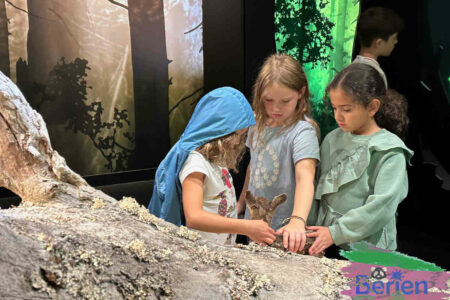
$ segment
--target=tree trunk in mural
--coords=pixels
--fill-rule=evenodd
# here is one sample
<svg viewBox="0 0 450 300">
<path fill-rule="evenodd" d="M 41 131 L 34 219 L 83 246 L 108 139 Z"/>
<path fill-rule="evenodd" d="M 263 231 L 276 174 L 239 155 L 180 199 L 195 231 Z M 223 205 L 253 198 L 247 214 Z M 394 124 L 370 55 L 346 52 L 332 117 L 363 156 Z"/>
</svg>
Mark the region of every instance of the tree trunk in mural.
<svg viewBox="0 0 450 300">
<path fill-rule="evenodd" d="M 71 23 L 66 20 L 63 12 L 70 12 L 71 18 L 87 19 L 85 10 L 84 1 L 72 1 L 68 2 L 51 0 L 43 1 L 28 0 L 29 24 L 29 28 L 27 44 L 28 52 L 28 61 L 30 73 L 32 80 L 38 82 L 43 82 L 48 77 L 49 73 L 61 59 L 63 56 L 67 62 L 79 57 L 80 43 L 77 36 L 75 28 L 72 28 Z"/>
<path fill-rule="evenodd" d="M 72 61 L 79 57 L 81 45 L 76 28 L 72 27 L 69 18 L 73 19 L 87 19 L 85 8 L 84 1 L 69 2 L 52 0 L 42 1 L 28 0 L 28 15 L 29 27 L 27 43 L 28 57 L 28 66 L 21 71 L 26 78 L 25 86 L 19 86 L 23 90 L 28 100 L 34 108 L 39 110 L 49 125 L 61 125 L 67 122 L 68 119 L 77 113 L 74 111 L 68 111 L 67 105 L 73 105 L 73 95 L 69 95 L 63 92 L 63 85 L 76 84 L 76 82 L 68 83 L 66 78 L 59 77 L 64 82 L 56 84 L 58 86 L 49 87 L 55 81 L 50 79 L 50 73 L 56 68 L 58 64 Z M 58 89 L 64 100 L 54 99 L 50 102 L 51 98 L 48 94 L 50 89 Z M 18 82 L 24 81 L 18 77 Z M 61 62 L 63 57 L 65 62 Z"/>
<path fill-rule="evenodd" d="M 4 73 L 5 75 L 10 76 L 10 66 L 9 51 L 8 34 L 9 36 L 8 29 L 8 21 L 6 13 L 5 2 L 4 0 L 0 0 L 0 71 Z"/>
<path fill-rule="evenodd" d="M 134 150 L 134 139 L 131 107 L 132 95 L 131 85 L 126 81 L 131 78 L 131 63 L 127 64 L 129 55 L 129 26 L 127 18 L 128 12 L 120 8 L 111 8 L 112 4 L 107 1 L 90 1 L 86 0 L 70 1 L 49 0 L 45 1 L 28 0 L 28 21 L 29 25 L 27 45 L 28 51 L 28 64 L 22 61 L 18 61 L 18 84 L 32 106 L 42 114 L 50 129 L 49 132 L 54 141 L 54 147 L 68 158 L 68 163 L 83 174 L 90 174 L 126 170 L 129 166 L 129 159 Z M 86 150 L 83 154 L 74 147 L 67 147 L 72 143 Z"/>
<path fill-rule="evenodd" d="M 13 82 L 0 72 L 0 187 L 7 187 L 23 199 L 19 207 L 0 211 L 0 269 L 4 275 L 0 281 L 0 299 L 145 299 L 162 298 L 185 299 L 249 299 L 253 297 L 284 299 L 302 298 L 325 299 L 338 299 L 347 281 L 340 271 L 348 262 L 287 253 L 274 248 L 263 248 L 257 245 L 235 247 L 212 244 L 199 238 L 198 233 L 166 222 L 150 214 L 146 208 L 138 205 L 134 199 L 128 198 L 117 201 L 88 185 L 80 176 L 69 169 L 60 155 L 52 149 L 45 124 L 41 116 L 33 110 Z"/>
<path fill-rule="evenodd" d="M 336 35 L 334 41 L 335 46 L 332 58 L 332 64 L 334 69 L 338 72 L 342 70 L 345 67 L 344 62 L 344 52 L 345 34 L 347 29 L 346 24 L 346 19 L 347 5 L 348 1 L 339 1 L 338 6 L 337 16 L 336 29 Z"/>
<path fill-rule="evenodd" d="M 168 90 L 169 86 L 168 69 L 168 62 L 166 48 L 163 0 L 129 0 L 128 5 L 132 54 L 134 93 L 135 110 L 136 156 L 132 163 L 133 167 L 156 167 L 169 149 L 169 119 Z"/>
</svg>

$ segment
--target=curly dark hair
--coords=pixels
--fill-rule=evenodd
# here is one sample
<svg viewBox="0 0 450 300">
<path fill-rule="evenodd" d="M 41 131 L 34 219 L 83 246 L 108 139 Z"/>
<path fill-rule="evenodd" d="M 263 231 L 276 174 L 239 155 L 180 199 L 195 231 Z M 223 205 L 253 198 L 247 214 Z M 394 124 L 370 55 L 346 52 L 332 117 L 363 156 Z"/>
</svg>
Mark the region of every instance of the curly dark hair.
<svg viewBox="0 0 450 300">
<path fill-rule="evenodd" d="M 398 33 L 403 30 L 404 25 L 402 20 L 397 13 L 390 9 L 382 7 L 371 7 L 363 12 L 360 16 L 358 20 L 356 31 L 361 46 L 366 47 L 370 47 L 373 41 L 374 40 L 380 38 L 387 41 L 390 36 L 396 33 Z"/>
<path fill-rule="evenodd" d="M 406 139 L 407 128 L 409 123 L 409 119 L 407 115 L 408 106 L 405 97 L 394 90 L 387 89 L 381 76 L 376 69 L 366 64 L 360 63 L 353 63 L 338 73 L 326 89 L 327 94 L 332 89 L 340 88 L 353 98 L 354 101 L 358 101 L 366 108 L 373 99 L 379 99 L 381 104 L 379 109 L 374 117 L 376 122 L 379 127 L 384 128 L 397 135 L 402 139 Z"/>
</svg>

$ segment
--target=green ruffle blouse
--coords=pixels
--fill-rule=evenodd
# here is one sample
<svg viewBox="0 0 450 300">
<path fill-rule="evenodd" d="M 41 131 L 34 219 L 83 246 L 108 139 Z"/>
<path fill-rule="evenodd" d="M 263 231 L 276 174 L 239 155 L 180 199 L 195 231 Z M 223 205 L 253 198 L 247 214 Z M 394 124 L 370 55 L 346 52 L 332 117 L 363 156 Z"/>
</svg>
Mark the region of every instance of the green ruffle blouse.
<svg viewBox="0 0 450 300">
<path fill-rule="evenodd" d="M 408 181 L 406 169 L 406 163 L 410 161 L 413 153 L 395 134 L 383 129 L 374 134 L 368 136 L 351 134 L 338 128 L 326 136 L 321 146 L 321 160 L 319 168 L 319 175 L 315 193 L 315 200 L 308 219 L 308 224 L 328 227 L 335 244 L 345 249 L 350 249 L 349 243 L 359 241 L 366 241 L 377 247 L 392 250 L 396 250 L 396 211 L 399 204 L 406 196 L 408 192 Z"/>
</svg>

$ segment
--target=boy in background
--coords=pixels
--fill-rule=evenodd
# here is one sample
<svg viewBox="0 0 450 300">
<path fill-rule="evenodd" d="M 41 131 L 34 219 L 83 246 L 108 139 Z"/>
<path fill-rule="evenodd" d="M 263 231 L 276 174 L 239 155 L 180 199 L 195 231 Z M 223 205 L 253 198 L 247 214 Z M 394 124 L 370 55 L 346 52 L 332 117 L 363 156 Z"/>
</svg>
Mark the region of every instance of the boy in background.
<svg viewBox="0 0 450 300">
<path fill-rule="evenodd" d="M 398 42 L 397 37 L 399 33 L 404 27 L 402 19 L 392 10 L 384 7 L 371 7 L 363 12 L 359 17 L 356 30 L 360 45 L 360 50 L 359 54 L 352 63 L 364 63 L 373 67 L 379 72 L 383 79 L 387 88 L 388 86 L 386 77 L 377 60 L 379 56 L 389 56 Z"/>
</svg>

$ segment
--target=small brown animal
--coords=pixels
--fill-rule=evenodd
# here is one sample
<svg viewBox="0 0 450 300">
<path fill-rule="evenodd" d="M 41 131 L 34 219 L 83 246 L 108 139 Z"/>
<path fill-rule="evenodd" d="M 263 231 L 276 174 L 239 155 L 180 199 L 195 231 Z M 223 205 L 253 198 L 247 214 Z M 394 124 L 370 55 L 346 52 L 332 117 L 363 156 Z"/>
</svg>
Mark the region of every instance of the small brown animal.
<svg viewBox="0 0 450 300">
<path fill-rule="evenodd" d="M 265 197 L 257 196 L 256 197 L 249 191 L 247 191 L 245 200 L 250 213 L 250 220 L 262 220 L 266 222 L 270 225 L 272 221 L 274 215 L 278 206 L 285 202 L 287 197 L 285 193 L 274 197 L 272 201 L 267 200 Z M 307 237 L 305 245 L 303 250 L 296 252 L 300 254 L 309 255 L 308 251 L 316 239 Z M 271 246 L 285 250 L 283 243 L 283 236 L 277 236 L 275 241 Z M 320 257 L 325 256 L 323 251 L 315 256 Z M 307 230 L 307 234 L 308 233 L 313 231 Z"/>
</svg>

